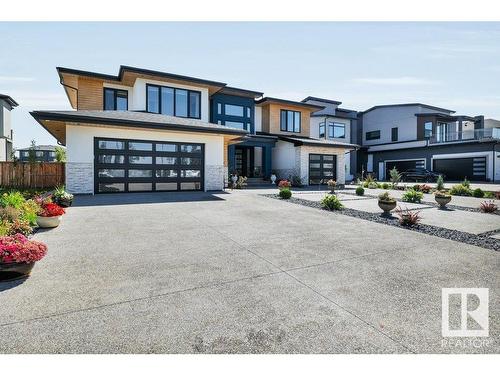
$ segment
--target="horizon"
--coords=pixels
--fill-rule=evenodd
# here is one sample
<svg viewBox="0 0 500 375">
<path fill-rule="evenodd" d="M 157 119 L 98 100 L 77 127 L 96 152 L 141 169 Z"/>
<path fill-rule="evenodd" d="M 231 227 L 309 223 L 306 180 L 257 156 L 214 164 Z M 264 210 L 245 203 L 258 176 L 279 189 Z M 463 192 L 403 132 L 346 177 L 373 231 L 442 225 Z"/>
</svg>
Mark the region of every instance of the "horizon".
<svg viewBox="0 0 500 375">
<path fill-rule="evenodd" d="M 249 22 L 241 23 L 205 22 L 144 22 L 8 23 L 2 22 L 0 29 L 5 38 L 11 42 L 3 47 L 0 63 L 0 93 L 10 96 L 20 104 L 11 112 L 15 149 L 28 147 L 33 138 L 39 145 L 57 144 L 56 140 L 33 119 L 29 112 L 35 110 L 72 110 L 57 75 L 56 66 L 116 75 L 121 64 L 223 82 L 231 86 L 263 92 L 267 96 L 299 101 L 308 96 L 312 96 L 341 101 L 344 108 L 362 111 L 374 106 L 415 102 L 451 109 L 458 114 L 500 119 L 500 90 L 497 83 L 500 78 L 500 23 L 410 22 L 405 23 L 341 22 L 308 23 L 304 22 Z"/>
</svg>

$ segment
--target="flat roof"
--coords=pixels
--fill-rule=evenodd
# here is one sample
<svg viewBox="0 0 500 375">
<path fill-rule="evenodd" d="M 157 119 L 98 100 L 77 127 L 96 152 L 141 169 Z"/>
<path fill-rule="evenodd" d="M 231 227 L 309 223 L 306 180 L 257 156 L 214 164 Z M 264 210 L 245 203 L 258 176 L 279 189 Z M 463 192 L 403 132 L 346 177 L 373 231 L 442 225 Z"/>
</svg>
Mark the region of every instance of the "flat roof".
<svg viewBox="0 0 500 375">
<path fill-rule="evenodd" d="M 443 108 L 429 105 L 421 103 L 404 103 L 400 104 L 396 104 L 380 105 L 374 106 L 368 109 L 369 110 L 362 111 L 359 113 L 366 113 L 375 109 L 382 108 L 395 107 L 416 106 L 420 106 L 431 109 L 440 111 L 444 111 L 452 113 L 455 113 L 455 111 L 448 109 Z"/>
<path fill-rule="evenodd" d="M 0 94 L 0 98 L 1 100 L 5 100 L 11 107 L 17 107 L 19 105 L 13 98 L 8 95 L 2 94 Z"/>
<path fill-rule="evenodd" d="M 284 104 L 289 105 L 306 107 L 310 108 L 314 110 L 320 110 L 325 108 L 326 107 L 306 103 L 289 100 L 285 99 L 281 99 L 272 97 L 265 97 L 255 102 L 257 104 L 268 103 L 266 102 L 273 103 Z"/>
<path fill-rule="evenodd" d="M 306 145 L 310 146 L 339 148 L 354 149 L 360 148 L 359 145 L 342 142 L 336 141 L 327 140 L 323 140 L 315 138 L 299 136 L 291 136 L 272 133 L 265 133 L 272 136 L 277 136 L 281 140 L 292 143 L 296 146 Z"/>
<path fill-rule="evenodd" d="M 310 96 L 309 96 L 302 100 L 302 102 L 306 102 L 310 100 L 318 101 L 327 103 L 339 105 L 343 103 L 342 102 L 333 100 L 316 97 Z"/>
</svg>

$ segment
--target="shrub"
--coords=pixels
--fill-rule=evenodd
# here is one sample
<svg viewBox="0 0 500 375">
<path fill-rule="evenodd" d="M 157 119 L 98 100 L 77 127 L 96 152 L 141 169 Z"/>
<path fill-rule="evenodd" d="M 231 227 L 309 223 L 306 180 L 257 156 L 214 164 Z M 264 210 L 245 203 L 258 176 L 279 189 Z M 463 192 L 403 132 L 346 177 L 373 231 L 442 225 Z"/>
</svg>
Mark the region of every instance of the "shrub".
<svg viewBox="0 0 500 375">
<path fill-rule="evenodd" d="M 0 219 L 5 220 L 9 222 L 11 222 L 19 218 L 20 214 L 20 210 L 17 209 L 11 206 L 5 206 L 7 207 L 0 208 Z"/>
<path fill-rule="evenodd" d="M 10 224 L 7 220 L 4 220 L 0 221 L 0 237 L 2 236 L 6 236 L 9 234 Z"/>
<path fill-rule="evenodd" d="M 393 187 L 397 186 L 397 185 L 400 181 L 402 176 L 401 175 L 396 168 L 397 167 L 392 167 L 394 168 L 390 170 L 390 180 L 392 184 Z"/>
<path fill-rule="evenodd" d="M 288 180 L 284 179 L 282 181 L 281 179 L 279 183 L 278 184 L 278 188 L 281 189 L 290 189 L 291 185 L 291 184 Z"/>
<path fill-rule="evenodd" d="M 64 186 L 59 186 L 54 189 L 54 191 L 53 196 L 58 199 L 65 200 L 67 200 L 68 201 L 73 199 L 74 198 L 73 194 L 71 194 L 66 191 Z"/>
<path fill-rule="evenodd" d="M 41 206 L 41 210 L 39 214 L 39 215 L 45 217 L 50 217 L 63 215 L 66 211 L 61 207 L 54 203 L 45 203 Z"/>
<path fill-rule="evenodd" d="M 471 196 L 472 194 L 471 190 L 467 187 L 462 184 L 458 184 L 460 185 L 455 185 L 451 188 L 449 192 L 451 195 L 462 196 Z"/>
<path fill-rule="evenodd" d="M 387 189 L 389 188 L 389 184 L 386 182 L 385 182 L 381 184 L 382 189 L 388 190 Z"/>
<path fill-rule="evenodd" d="M 495 194 L 494 193 L 490 191 L 486 191 L 485 193 L 484 191 L 484 198 L 493 199 L 495 198 Z"/>
<path fill-rule="evenodd" d="M 334 195 L 327 195 L 320 201 L 321 205 L 324 209 L 333 210 L 339 210 L 343 208 L 343 206 L 340 200 Z"/>
<path fill-rule="evenodd" d="M 32 226 L 36 225 L 36 218 L 41 209 L 40 205 L 36 202 L 31 199 L 24 202 L 20 209 L 20 218 L 24 220 L 29 222 Z"/>
<path fill-rule="evenodd" d="M 403 201 L 408 202 L 416 203 L 420 203 L 423 197 L 423 193 L 419 191 L 416 191 L 412 189 L 409 189 L 403 194 L 402 199 Z"/>
<path fill-rule="evenodd" d="M 399 219 L 399 223 L 404 226 L 413 226 L 419 223 L 421 219 L 420 215 L 420 211 L 411 211 L 407 208 L 404 210 L 399 207 L 396 210 L 396 214 L 398 215 Z"/>
<path fill-rule="evenodd" d="M 327 181 L 327 184 L 331 191 L 333 193 L 337 185 L 336 181 L 332 179 L 331 179 Z"/>
<path fill-rule="evenodd" d="M 466 177 L 462 182 L 461 185 L 469 189 L 470 189 L 470 183 L 467 179 Z"/>
<path fill-rule="evenodd" d="M 423 185 L 419 185 L 419 190 L 422 192 L 427 194 L 431 192 L 432 189 L 431 186 L 430 186 L 426 184 L 421 184 Z"/>
<path fill-rule="evenodd" d="M 444 190 L 444 180 L 442 176 L 443 175 L 439 175 L 437 179 L 437 183 L 436 188 L 438 191 Z"/>
<path fill-rule="evenodd" d="M 382 202 L 386 202 L 391 203 L 396 201 L 396 199 L 390 196 L 389 192 L 384 192 L 378 196 L 378 200 Z"/>
<path fill-rule="evenodd" d="M 378 184 L 375 182 L 370 182 L 367 187 L 371 189 L 376 189 L 378 188 Z"/>
<path fill-rule="evenodd" d="M 28 240 L 24 235 L 18 233 L 14 235 L 0 237 L 0 262 L 7 263 L 32 263 L 40 260 L 47 254 L 47 246 L 40 242 Z"/>
<path fill-rule="evenodd" d="M 420 188 L 421 185 L 417 184 L 416 184 L 410 189 L 412 189 L 416 191 L 421 191 Z"/>
<path fill-rule="evenodd" d="M 13 207 L 17 209 L 19 209 L 21 205 L 25 202 L 25 199 L 22 194 L 18 191 L 10 191 L 12 192 L 2 194 L 0 198 L 0 205 L 3 207 L 9 207 L 7 206 Z"/>
<path fill-rule="evenodd" d="M 279 194 L 280 198 L 285 199 L 290 199 L 292 195 L 292 191 L 288 188 L 282 188 L 281 190 L 280 188 Z"/>
<path fill-rule="evenodd" d="M 376 182 L 376 180 L 371 173 L 369 174 L 367 174 L 367 176 L 365 180 L 365 182 L 369 184 L 369 183 Z"/>
<path fill-rule="evenodd" d="M 18 233 L 22 234 L 26 236 L 32 234 L 33 230 L 33 229 L 29 222 L 25 220 L 16 219 L 11 223 L 10 224 L 8 230 L 8 235 L 14 235 Z"/>
<path fill-rule="evenodd" d="M 486 213 L 492 213 L 496 211 L 497 211 L 498 207 L 494 202 L 495 201 L 485 201 L 481 203 L 480 208 L 481 212 Z"/>
<path fill-rule="evenodd" d="M 356 193 L 356 195 L 361 196 L 365 195 L 364 194 L 364 188 L 362 186 L 358 186 L 355 191 Z"/>
<path fill-rule="evenodd" d="M 477 198 L 483 198 L 485 194 L 482 189 L 478 188 L 477 187 L 474 191 L 473 189 L 472 195 Z"/>
</svg>

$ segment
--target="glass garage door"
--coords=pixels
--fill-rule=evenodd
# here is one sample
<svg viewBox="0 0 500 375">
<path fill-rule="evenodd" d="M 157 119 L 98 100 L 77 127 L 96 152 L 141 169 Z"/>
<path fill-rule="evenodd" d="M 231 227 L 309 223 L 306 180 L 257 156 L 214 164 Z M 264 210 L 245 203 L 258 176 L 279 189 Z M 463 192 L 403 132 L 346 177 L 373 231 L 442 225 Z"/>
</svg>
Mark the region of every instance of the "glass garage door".
<svg viewBox="0 0 500 375">
<path fill-rule="evenodd" d="M 95 184 L 94 188 L 96 193 L 135 192 L 168 191 L 190 191 L 203 190 L 204 144 L 133 140 L 96 138 L 94 144 L 94 178 Z"/>
<path fill-rule="evenodd" d="M 332 179 L 336 179 L 336 155 L 310 154 L 309 157 L 309 184 L 311 185 L 326 184 L 328 180 Z"/>
</svg>

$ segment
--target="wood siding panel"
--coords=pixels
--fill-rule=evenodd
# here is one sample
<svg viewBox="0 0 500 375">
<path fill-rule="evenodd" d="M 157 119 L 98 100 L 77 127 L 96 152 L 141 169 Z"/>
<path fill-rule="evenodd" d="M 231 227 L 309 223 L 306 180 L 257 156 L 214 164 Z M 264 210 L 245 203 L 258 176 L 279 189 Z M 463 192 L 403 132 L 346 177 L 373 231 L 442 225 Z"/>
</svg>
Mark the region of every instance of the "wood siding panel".
<svg viewBox="0 0 500 375">
<path fill-rule="evenodd" d="M 88 79 L 80 77 L 78 87 L 78 110 L 103 110 L 103 80 Z"/>
<path fill-rule="evenodd" d="M 296 135 L 310 137 L 310 120 L 311 110 L 301 107 L 288 105 L 278 104 L 269 104 L 262 107 L 262 131 L 277 134 Z M 301 114 L 301 132 L 299 133 L 280 131 L 280 118 L 282 109 L 285 110 L 299 111 Z"/>
</svg>

